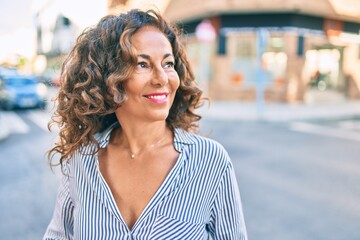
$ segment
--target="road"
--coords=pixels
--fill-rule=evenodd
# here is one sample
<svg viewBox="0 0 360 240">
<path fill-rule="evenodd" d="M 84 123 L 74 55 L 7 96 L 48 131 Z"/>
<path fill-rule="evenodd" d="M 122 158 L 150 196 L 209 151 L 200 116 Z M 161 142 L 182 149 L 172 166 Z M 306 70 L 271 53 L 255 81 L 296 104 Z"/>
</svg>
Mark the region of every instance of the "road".
<svg viewBox="0 0 360 240">
<path fill-rule="evenodd" d="M 211 133 L 211 137 L 223 143 L 227 149 L 234 163 L 242 197 L 243 205 L 248 231 L 249 239 L 262 240 L 360 240 L 360 137 L 356 140 L 355 136 L 359 136 L 359 120 L 347 119 L 346 120 L 305 122 L 274 123 L 206 121 L 203 127 L 203 132 Z M 324 131 L 337 132 L 331 135 Z"/>
<path fill-rule="evenodd" d="M 48 133 L 45 128 L 50 114 L 37 110 L 16 112 L 1 112 L 3 118 L 6 118 L 9 123 L 10 136 L 0 142 L 0 179 L 1 183 L 0 190 L 0 238 L 5 240 L 16 239 L 40 239 L 50 219 L 54 205 L 58 175 L 50 170 L 46 156 L 46 151 L 50 148 L 51 144 L 54 140 L 55 136 Z"/>
<path fill-rule="evenodd" d="M 340 119 L 332 121 L 317 121 L 273 123 L 269 122 L 204 119 L 201 123 L 202 133 L 221 142 L 229 152 L 234 164 L 242 197 L 244 212 L 248 230 L 249 239 L 260 240 L 356 240 L 360 239 L 360 141 L 357 137 L 360 133 L 360 119 Z M 50 116 L 50 111 L 30 110 L 1 113 L 10 123 L 10 137 L 0 142 L 0 231 L 1 239 L 41 239 L 52 214 L 59 174 L 57 169 L 54 173 L 50 171 L 45 153 L 55 140 L 56 134 L 51 134 L 45 129 Z"/>
</svg>

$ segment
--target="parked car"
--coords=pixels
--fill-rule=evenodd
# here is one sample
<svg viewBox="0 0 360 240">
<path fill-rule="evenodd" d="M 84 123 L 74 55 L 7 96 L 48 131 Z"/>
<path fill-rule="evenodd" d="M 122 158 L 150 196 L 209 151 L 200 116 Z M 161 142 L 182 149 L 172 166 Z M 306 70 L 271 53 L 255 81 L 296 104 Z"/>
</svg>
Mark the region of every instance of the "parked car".
<svg viewBox="0 0 360 240">
<path fill-rule="evenodd" d="M 4 109 L 9 110 L 15 108 L 45 108 L 46 104 L 47 88 L 45 84 L 39 82 L 35 77 L 31 76 L 15 75 L 9 76 L 0 76 L 0 107 Z"/>
<path fill-rule="evenodd" d="M 19 75 L 19 73 L 17 69 L 12 67 L 8 67 L 0 66 L 0 75 L 9 76 Z"/>
</svg>

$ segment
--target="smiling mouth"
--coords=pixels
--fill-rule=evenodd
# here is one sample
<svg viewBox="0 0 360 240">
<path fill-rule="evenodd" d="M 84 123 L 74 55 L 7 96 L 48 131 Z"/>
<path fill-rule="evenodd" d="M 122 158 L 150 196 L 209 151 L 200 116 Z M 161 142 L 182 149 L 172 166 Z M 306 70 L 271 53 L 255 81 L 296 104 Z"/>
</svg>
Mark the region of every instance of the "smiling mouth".
<svg viewBox="0 0 360 240">
<path fill-rule="evenodd" d="M 158 93 L 154 94 L 144 95 L 144 97 L 151 101 L 151 102 L 160 104 L 162 103 L 166 103 L 168 100 L 169 93 Z"/>
<path fill-rule="evenodd" d="M 147 95 L 144 97 L 151 99 L 162 100 L 167 98 L 168 94 L 164 94 L 162 95 Z"/>
</svg>

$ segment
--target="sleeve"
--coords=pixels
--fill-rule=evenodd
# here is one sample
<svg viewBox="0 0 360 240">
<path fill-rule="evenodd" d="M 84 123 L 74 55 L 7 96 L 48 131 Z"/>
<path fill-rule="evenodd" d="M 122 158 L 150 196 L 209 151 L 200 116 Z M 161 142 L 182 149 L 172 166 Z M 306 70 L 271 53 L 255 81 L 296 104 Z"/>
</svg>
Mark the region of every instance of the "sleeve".
<svg viewBox="0 0 360 240">
<path fill-rule="evenodd" d="M 46 230 L 43 240 L 58 240 L 73 239 L 73 216 L 74 206 L 70 196 L 69 189 L 69 173 L 65 167 L 64 172 L 61 180 L 57 195 L 54 212 L 51 220 Z"/>
<path fill-rule="evenodd" d="M 211 213 L 211 219 L 209 228 L 210 234 L 214 240 L 226 239 L 231 240 L 247 240 L 247 233 L 243 213 L 241 200 L 239 190 L 236 179 L 235 174 L 233 167 L 230 162 L 227 168 L 223 175 L 218 187 L 213 206 Z"/>
</svg>

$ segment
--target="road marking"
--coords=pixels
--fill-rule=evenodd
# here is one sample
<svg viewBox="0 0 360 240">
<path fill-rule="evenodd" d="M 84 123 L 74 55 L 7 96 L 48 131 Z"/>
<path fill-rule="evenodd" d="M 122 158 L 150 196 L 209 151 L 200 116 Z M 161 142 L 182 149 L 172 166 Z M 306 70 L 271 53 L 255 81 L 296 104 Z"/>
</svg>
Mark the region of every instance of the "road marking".
<svg viewBox="0 0 360 240">
<path fill-rule="evenodd" d="M 348 120 L 344 121 L 340 121 L 339 123 L 339 127 L 343 129 L 352 130 L 360 130 L 360 121 Z"/>
<path fill-rule="evenodd" d="M 301 132 L 325 136 L 327 136 L 344 139 L 348 140 L 359 141 L 360 141 L 360 133 L 352 132 L 339 129 L 336 129 L 328 127 L 318 125 L 309 123 L 299 122 L 295 122 L 290 125 L 290 129 L 294 131 Z"/>
<path fill-rule="evenodd" d="M 0 112 L 2 119 L 3 117 L 2 123 L 6 129 L 7 129 L 9 134 L 14 133 L 19 133 L 23 134 L 29 132 L 29 126 L 24 122 L 20 116 L 19 116 L 14 112 Z"/>
</svg>

